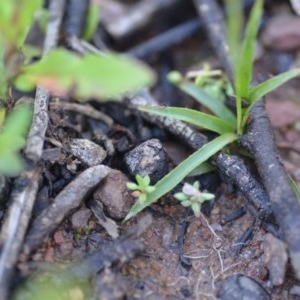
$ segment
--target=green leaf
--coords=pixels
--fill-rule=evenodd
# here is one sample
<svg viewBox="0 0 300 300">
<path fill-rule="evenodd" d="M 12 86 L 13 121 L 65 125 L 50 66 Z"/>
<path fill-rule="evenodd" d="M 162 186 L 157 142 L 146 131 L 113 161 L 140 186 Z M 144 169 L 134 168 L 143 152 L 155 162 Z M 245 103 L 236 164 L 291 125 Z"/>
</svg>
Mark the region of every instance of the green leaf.
<svg viewBox="0 0 300 300">
<path fill-rule="evenodd" d="M 200 182 L 199 181 L 196 181 L 193 183 L 193 187 L 198 190 L 200 189 Z M 199 167 L 199 166 L 198 165 L 198 167 Z"/>
<path fill-rule="evenodd" d="M 113 54 L 106 54 L 100 55 L 88 54 L 83 57 L 79 57 L 68 51 L 61 49 L 56 49 L 40 61 L 29 66 L 23 68 L 21 74 L 17 78 L 15 82 L 16 86 L 23 90 L 29 90 L 38 84 L 48 89 L 53 93 L 60 96 L 72 95 L 80 99 L 86 100 L 91 98 L 102 99 L 117 97 L 124 93 L 153 83 L 154 79 L 154 74 L 149 68 L 133 59 Z"/>
<path fill-rule="evenodd" d="M 240 46 L 241 30 L 243 26 L 243 2 L 234 0 L 225 0 L 226 16 L 227 38 L 232 62 L 235 72 L 236 72 L 240 50 Z"/>
<path fill-rule="evenodd" d="M 6 119 L 4 124 L 3 129 L 0 133 L 0 151 L 8 148 L 13 151 L 21 149 L 25 144 L 25 135 L 27 134 L 29 127 L 31 123 L 32 115 L 32 107 L 27 104 L 24 104 L 19 107 L 15 107 Z"/>
<path fill-rule="evenodd" d="M 201 148 L 195 152 L 182 162 L 164 177 L 159 181 L 155 185 L 155 190 L 153 193 L 149 194 L 144 204 L 135 203 L 125 218 L 124 222 L 128 220 L 133 217 L 145 208 L 158 200 L 158 199 L 171 190 L 179 183 L 194 169 L 213 155 L 219 151 L 224 147 L 237 139 L 237 135 L 232 133 L 228 133 L 218 137 L 205 145 Z"/>
<path fill-rule="evenodd" d="M 0 100 L 6 101 L 7 91 L 8 86 L 6 78 L 7 78 L 7 70 L 4 64 L 4 43 L 3 38 L 0 34 Z"/>
<path fill-rule="evenodd" d="M 144 178 L 143 176 L 143 184 L 145 187 L 149 186 L 150 182 L 150 178 L 147 174 Z"/>
<path fill-rule="evenodd" d="M 20 47 L 22 46 L 29 31 L 31 25 L 34 19 L 34 15 L 37 9 L 41 7 L 42 1 L 40 0 L 12 0 L 8 1 L 4 0 L 0 0 L 0 33 L 11 46 Z"/>
<path fill-rule="evenodd" d="M 138 190 L 139 188 L 140 187 L 136 184 L 132 182 L 127 182 L 126 185 L 127 189 L 132 190 Z"/>
<path fill-rule="evenodd" d="M 23 160 L 21 159 L 19 154 L 15 152 L 8 152 L 2 153 L 1 149 L 0 151 L 0 173 L 1 175 L 10 176 L 16 176 L 22 171 L 24 167 Z"/>
<path fill-rule="evenodd" d="M 188 176 L 189 177 L 197 176 L 205 174 L 210 172 L 216 169 L 215 168 L 215 167 L 210 164 L 211 163 L 205 162 L 203 163 L 193 170 Z"/>
<path fill-rule="evenodd" d="M 87 41 L 91 39 L 96 31 L 99 23 L 100 17 L 99 10 L 99 6 L 93 3 L 92 2 L 89 6 L 87 14 L 86 23 L 83 35 L 83 39 L 87 40 Z"/>
<path fill-rule="evenodd" d="M 139 187 L 143 187 L 144 185 L 144 179 L 141 175 L 137 174 L 135 177 L 135 178 L 137 182 Z"/>
<path fill-rule="evenodd" d="M 256 44 L 256 38 L 259 26 L 262 13 L 263 4 L 263 0 L 256 0 L 254 5 L 251 11 L 250 18 L 247 24 L 244 41 L 243 42 L 241 53 L 238 63 L 237 71 L 235 75 L 235 81 L 236 95 L 247 100 L 250 88 L 252 78 L 253 62 L 254 53 Z"/>
<path fill-rule="evenodd" d="M 146 112 L 176 119 L 187 122 L 192 124 L 209 130 L 215 132 L 219 134 L 223 134 L 229 132 L 234 132 L 235 128 L 234 126 L 220 118 L 207 114 L 190 109 L 177 107 L 153 107 L 147 106 L 149 107 L 142 107 L 138 109 Z"/>
<path fill-rule="evenodd" d="M 22 63 L 26 64 L 30 63 L 34 58 L 41 57 L 42 55 L 42 49 L 38 47 L 28 44 L 24 44 L 21 49 L 22 53 L 24 56 L 24 62 Z"/>
<path fill-rule="evenodd" d="M 148 194 L 154 192 L 155 190 L 155 186 L 146 186 L 145 188 L 145 192 Z"/>
<path fill-rule="evenodd" d="M 167 78 L 169 82 L 176 85 L 182 82 L 183 78 L 183 77 L 179 71 L 172 71 L 168 73 Z"/>
<path fill-rule="evenodd" d="M 17 175 L 21 171 L 23 167 L 23 163 L 18 152 L 25 144 L 25 136 L 27 133 L 31 122 L 32 114 L 32 107 L 27 104 L 16 107 L 11 112 L 6 119 L 1 132 L 0 133 L 0 174 L 8 176 L 13 176 Z"/>
<path fill-rule="evenodd" d="M 214 199 L 215 197 L 216 196 L 210 193 L 203 193 L 201 194 L 202 202 Z"/>
<path fill-rule="evenodd" d="M 185 194 L 181 192 L 180 193 L 176 193 L 175 192 L 174 197 L 180 201 L 185 201 L 189 199 L 190 197 Z"/>
<path fill-rule="evenodd" d="M 208 108 L 212 113 L 226 121 L 233 126 L 236 126 L 236 118 L 230 110 L 225 106 L 223 102 L 210 96 L 200 89 L 193 84 L 186 82 L 184 82 L 179 85 L 180 89 L 192 97 L 198 102 Z"/>
<path fill-rule="evenodd" d="M 288 175 L 288 178 L 293 189 L 298 201 L 298 202 L 300 206 L 300 191 L 299 187 L 297 183 L 292 177 L 293 176 Z"/>
<path fill-rule="evenodd" d="M 182 206 L 187 207 L 191 206 L 191 201 L 187 200 L 185 200 L 180 203 Z"/>
<path fill-rule="evenodd" d="M 200 212 L 201 206 L 197 203 L 192 203 L 191 207 L 195 215 L 195 216 L 199 217 L 200 216 Z"/>
<path fill-rule="evenodd" d="M 43 8 L 39 10 L 38 18 L 37 19 L 37 23 L 39 27 L 43 33 L 46 33 L 48 20 L 49 18 L 49 10 L 45 8 Z"/>
<path fill-rule="evenodd" d="M 138 203 L 142 204 L 146 201 L 147 195 L 143 193 L 142 193 L 141 193 L 138 198 L 137 204 Z"/>
<path fill-rule="evenodd" d="M 295 77 L 300 76 L 300 69 L 294 69 L 289 71 L 288 71 L 273 77 L 259 84 L 252 89 L 251 90 L 249 95 L 249 99 L 251 103 L 254 103 L 260 99 L 268 93 L 272 91 L 289 80 Z"/>
</svg>

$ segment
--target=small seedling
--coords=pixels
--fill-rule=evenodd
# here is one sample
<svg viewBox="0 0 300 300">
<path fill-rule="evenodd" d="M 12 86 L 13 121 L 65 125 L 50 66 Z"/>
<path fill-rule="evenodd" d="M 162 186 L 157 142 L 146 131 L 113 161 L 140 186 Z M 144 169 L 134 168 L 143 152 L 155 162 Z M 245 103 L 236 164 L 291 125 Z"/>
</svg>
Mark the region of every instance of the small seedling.
<svg viewBox="0 0 300 300">
<path fill-rule="evenodd" d="M 193 71 L 189 71 L 186 75 L 186 78 L 189 79 L 194 80 L 195 86 L 201 89 L 207 94 L 212 97 L 217 99 L 221 102 L 225 101 L 225 96 L 224 91 L 226 91 L 226 94 L 232 94 L 233 91 L 223 71 L 219 69 L 212 69 L 208 63 L 204 63 L 202 69 Z"/>
<path fill-rule="evenodd" d="M 235 98 L 236 115 L 227 107 L 222 99 L 210 96 L 206 91 L 185 79 L 181 74 L 177 72 L 170 74 L 169 80 L 176 84 L 179 88 L 209 110 L 211 114 L 204 113 L 196 110 L 179 107 L 141 107 L 140 110 L 150 113 L 183 121 L 220 135 L 210 141 L 184 160 L 163 178 L 155 184 L 155 191 L 147 195 L 146 200 L 142 203 L 138 202 L 134 204 L 127 216 L 125 217 L 125 221 L 129 219 L 170 191 L 196 168 L 205 162 L 216 153 L 236 142 L 240 136 L 246 132 L 247 124 L 251 109 L 257 101 L 290 79 L 295 77 L 300 76 L 300 69 L 294 69 L 275 76 L 253 87 L 251 85 L 253 73 L 254 54 L 256 42 L 256 38 L 258 31 L 263 8 L 263 0 L 256 0 L 251 11 L 243 39 L 241 41 L 242 24 L 239 17 L 243 15 L 242 6 L 234 6 L 240 1 L 226 0 L 226 8 L 228 12 L 228 35 L 229 51 L 233 60 L 234 77 L 231 96 Z M 216 80 L 209 83 L 215 88 Z M 242 105 L 245 100 L 247 104 L 247 108 Z M 199 79 L 197 84 L 204 84 Z"/>
<path fill-rule="evenodd" d="M 195 215 L 195 216 L 199 217 L 201 213 L 201 205 L 206 201 L 214 199 L 216 197 L 212 194 L 207 192 L 201 192 L 200 189 L 200 185 L 198 181 L 195 181 L 192 185 L 188 183 L 185 183 L 182 189 L 182 192 L 174 194 L 174 197 L 180 201 L 182 206 L 187 207 L 191 207 Z"/>
<path fill-rule="evenodd" d="M 147 195 L 155 191 L 155 187 L 150 185 L 150 178 L 148 175 L 144 177 L 140 176 L 141 175 L 136 175 L 136 182 L 138 183 L 128 182 L 127 181 L 126 185 L 128 189 L 133 191 L 133 197 L 134 195 L 137 199 L 138 197 L 138 202 L 141 204 L 145 202 L 147 198 Z"/>
</svg>

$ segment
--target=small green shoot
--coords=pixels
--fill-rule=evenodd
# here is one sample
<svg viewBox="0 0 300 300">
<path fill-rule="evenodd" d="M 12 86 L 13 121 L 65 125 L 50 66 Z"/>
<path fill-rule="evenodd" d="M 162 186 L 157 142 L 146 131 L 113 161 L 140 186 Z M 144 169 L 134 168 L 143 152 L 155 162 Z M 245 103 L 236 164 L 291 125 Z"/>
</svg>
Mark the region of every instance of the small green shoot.
<svg viewBox="0 0 300 300">
<path fill-rule="evenodd" d="M 227 133 L 220 136 L 205 145 L 192 154 L 172 170 L 165 176 L 155 184 L 155 190 L 146 196 L 146 200 L 143 204 L 137 201 L 133 206 L 125 218 L 124 222 L 128 220 L 136 215 L 145 208 L 155 202 L 161 197 L 167 193 L 171 190 L 178 184 L 196 168 L 204 162 L 208 160 L 210 157 L 222 149 L 227 145 L 237 140 L 237 135 L 233 133 Z"/>
<path fill-rule="evenodd" d="M 175 84 L 184 92 L 190 96 L 202 105 L 208 108 L 213 114 L 222 119 L 230 124 L 235 128 L 237 121 L 234 115 L 223 102 L 216 98 L 212 97 L 206 92 L 201 89 L 194 84 L 183 79 L 182 75 L 177 71 L 173 71 L 168 77 L 171 82 Z"/>
<path fill-rule="evenodd" d="M 138 198 L 138 203 L 140 204 L 144 204 L 147 198 L 148 194 L 149 194 L 155 191 L 155 186 L 151 186 L 150 183 L 150 178 L 148 175 L 144 177 L 140 176 L 141 175 L 136 175 L 136 182 L 138 183 L 128 182 L 126 184 L 127 188 L 130 190 L 134 191 L 133 195 Z"/>
<path fill-rule="evenodd" d="M 99 23 L 100 17 L 99 10 L 99 6 L 93 3 L 90 3 L 87 13 L 86 23 L 83 35 L 83 39 L 86 40 L 90 40 L 93 36 L 96 31 L 97 27 Z"/>
<path fill-rule="evenodd" d="M 215 198 L 215 195 L 212 194 L 207 192 L 202 192 L 198 189 L 200 189 L 200 185 L 198 181 L 195 181 L 192 185 L 188 183 L 184 183 L 184 185 L 182 189 L 182 192 L 174 194 L 174 197 L 179 200 L 182 206 L 187 207 L 191 207 L 192 211 L 194 212 L 195 216 L 199 217 L 201 212 L 201 205 L 206 201 L 211 200 Z"/>
</svg>

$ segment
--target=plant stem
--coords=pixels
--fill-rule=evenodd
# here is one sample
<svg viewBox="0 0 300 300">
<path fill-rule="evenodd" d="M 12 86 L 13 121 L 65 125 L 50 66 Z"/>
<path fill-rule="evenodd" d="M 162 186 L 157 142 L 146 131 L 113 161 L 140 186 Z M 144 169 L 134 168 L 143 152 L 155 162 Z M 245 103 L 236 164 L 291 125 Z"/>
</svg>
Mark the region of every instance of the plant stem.
<svg viewBox="0 0 300 300">
<path fill-rule="evenodd" d="M 242 101 L 241 96 L 236 96 L 236 106 L 237 122 L 237 134 L 240 135 L 243 133 L 243 126 L 242 106 Z"/>
</svg>

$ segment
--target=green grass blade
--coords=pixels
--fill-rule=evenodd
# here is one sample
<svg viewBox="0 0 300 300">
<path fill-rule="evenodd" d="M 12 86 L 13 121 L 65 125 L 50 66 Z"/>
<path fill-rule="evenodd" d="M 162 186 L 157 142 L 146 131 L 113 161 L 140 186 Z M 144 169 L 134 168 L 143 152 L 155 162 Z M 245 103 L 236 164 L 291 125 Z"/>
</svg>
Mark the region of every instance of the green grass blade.
<svg viewBox="0 0 300 300">
<path fill-rule="evenodd" d="M 196 111 L 191 109 L 176 107 L 153 107 L 147 106 L 149 107 L 141 107 L 140 110 L 153 114 L 177 119 L 178 120 L 184 121 L 203 128 L 217 133 L 221 135 L 228 132 L 235 132 L 235 127 L 230 124 L 222 119 L 205 113 Z"/>
<path fill-rule="evenodd" d="M 198 102 L 206 107 L 213 113 L 217 116 L 223 119 L 229 123 L 233 126 L 236 126 L 236 118 L 232 112 L 227 108 L 223 102 L 210 96 L 206 93 L 194 85 L 194 84 L 186 82 L 184 82 L 180 84 L 179 83 L 178 87 L 187 94 L 192 97 Z"/>
<path fill-rule="evenodd" d="M 188 177 L 198 176 L 211 172 L 215 170 L 215 167 L 208 162 L 204 162 L 197 167 L 190 173 L 189 172 Z"/>
<path fill-rule="evenodd" d="M 205 145 L 201 148 L 195 152 L 182 162 L 164 177 L 156 183 L 154 192 L 148 195 L 146 201 L 142 204 L 137 201 L 133 206 L 125 218 L 124 222 L 128 220 L 136 215 L 144 209 L 156 201 L 165 194 L 171 190 L 179 183 L 198 166 L 220 150 L 224 147 L 237 139 L 237 135 L 232 133 L 228 133 L 218 137 Z"/>
<path fill-rule="evenodd" d="M 300 69 L 294 69 L 273 77 L 261 83 L 256 86 L 250 91 L 249 98 L 250 102 L 253 103 L 260 99 L 268 93 L 272 91 L 289 80 L 295 77 L 300 76 Z"/>
<path fill-rule="evenodd" d="M 288 176 L 289 180 L 292 187 L 297 198 L 299 204 L 300 206 L 300 190 L 298 185 L 293 178 L 289 175 Z"/>
<path fill-rule="evenodd" d="M 236 95 L 239 97 L 245 98 L 247 101 L 250 88 L 252 78 L 253 64 L 253 59 L 256 43 L 256 38 L 259 26 L 262 13 L 263 4 L 263 0 L 256 0 L 254 5 L 251 11 L 250 18 L 247 24 L 244 41 L 242 46 L 241 55 L 239 59 L 238 66 L 235 79 L 235 83 Z"/>
<path fill-rule="evenodd" d="M 240 47 L 241 30 L 243 26 L 243 5 L 242 1 L 230 0 L 225 0 L 226 16 L 227 37 L 232 63 L 235 73 L 237 67 Z"/>
</svg>

